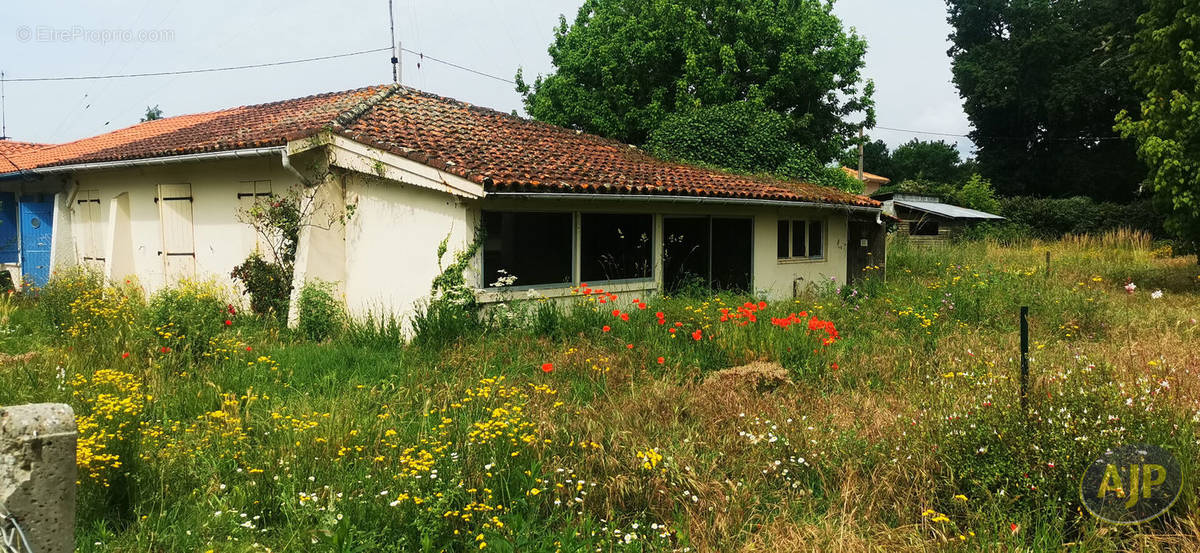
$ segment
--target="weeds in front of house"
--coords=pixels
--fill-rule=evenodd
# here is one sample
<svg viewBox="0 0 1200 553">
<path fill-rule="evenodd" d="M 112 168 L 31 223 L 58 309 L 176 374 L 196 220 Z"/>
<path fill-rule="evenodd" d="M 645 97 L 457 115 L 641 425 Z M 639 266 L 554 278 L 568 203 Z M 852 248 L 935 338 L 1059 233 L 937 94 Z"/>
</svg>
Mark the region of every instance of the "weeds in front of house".
<svg viewBox="0 0 1200 553">
<path fill-rule="evenodd" d="M 1053 550 L 1071 542 L 1082 549 L 1176 550 L 1199 521 L 1194 487 L 1156 524 L 1123 531 L 1102 526 L 1080 510 L 1075 487 L 1080 469 L 1106 447 L 1131 442 L 1155 443 L 1172 450 L 1183 463 L 1186 482 L 1195 482 L 1200 395 L 1193 350 L 1200 299 L 1200 272 L 1182 260 L 1158 257 L 1139 246 L 1111 256 L 1102 243 L 1076 241 L 1013 249 L 978 243 L 931 250 L 893 248 L 887 280 L 829 289 L 794 300 L 771 303 L 724 293 L 639 298 L 583 284 L 566 300 L 530 299 L 496 314 L 470 308 L 413 326 L 419 338 L 405 344 L 401 321 L 381 315 L 343 322 L 316 316 L 322 332 L 290 332 L 242 311 L 226 292 L 207 283 L 186 283 L 144 299 L 134 283 L 107 283 L 87 273 L 60 274 L 34 297 L 14 296 L 11 324 L 45 336 L 37 357 L 0 363 L 0 402 L 66 401 L 76 409 L 80 431 L 80 551 L 173 550 L 619 551 L 808 550 Z M 1033 375 L 1028 411 L 1021 411 L 1016 382 L 1016 307 L 1031 306 Z M 1064 262 L 1044 275 L 1044 249 Z M 5 349 L 29 343 L 3 340 Z"/>
</svg>

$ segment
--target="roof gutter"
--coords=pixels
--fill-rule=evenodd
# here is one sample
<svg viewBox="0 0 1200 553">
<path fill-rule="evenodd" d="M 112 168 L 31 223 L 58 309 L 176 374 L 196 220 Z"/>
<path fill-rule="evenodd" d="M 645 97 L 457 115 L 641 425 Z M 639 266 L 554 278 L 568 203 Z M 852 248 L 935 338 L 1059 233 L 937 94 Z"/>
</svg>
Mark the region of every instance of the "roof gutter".
<svg viewBox="0 0 1200 553">
<path fill-rule="evenodd" d="M 844 204 L 798 201 L 739 198 L 731 198 L 644 194 L 632 195 L 608 194 L 567 193 L 487 192 L 484 198 L 515 199 L 599 200 L 616 201 L 659 201 L 673 203 L 715 204 L 784 207 L 809 207 L 829 209 L 841 209 L 851 212 L 880 213 L 882 208 Z"/>
<path fill-rule="evenodd" d="M 278 154 L 282 151 L 286 157 L 286 146 L 269 147 L 198 153 L 115 161 L 97 162 L 54 166 L 23 170 L 6 173 L 0 173 L 0 180 L 14 178 L 26 175 L 46 175 L 79 171 L 116 169 L 138 167 L 171 165 L 172 164 L 220 159 L 237 159 L 259 157 Z"/>
</svg>

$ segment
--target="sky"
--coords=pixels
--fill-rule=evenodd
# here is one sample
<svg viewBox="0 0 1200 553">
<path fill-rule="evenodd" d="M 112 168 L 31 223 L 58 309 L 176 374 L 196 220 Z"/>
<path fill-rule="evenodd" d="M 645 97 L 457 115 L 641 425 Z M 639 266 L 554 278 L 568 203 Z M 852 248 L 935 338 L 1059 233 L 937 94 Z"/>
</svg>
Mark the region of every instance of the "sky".
<svg viewBox="0 0 1200 553">
<path fill-rule="evenodd" d="M 239 1 L 125 0 L 104 2 L 62 1 L 9 3 L 0 22 L 0 68 L 8 79 L 162 72 L 275 62 L 389 47 L 391 43 L 387 0 L 347 0 Z M 225 72 L 119 79 L 5 83 L 6 133 L 14 140 L 61 143 L 136 124 L 149 106 L 157 105 L 167 117 L 392 82 L 389 51 L 314 62 Z M 961 134 L 970 130 L 950 74 L 944 3 L 940 0 L 839 0 L 834 11 L 869 42 L 865 75 L 875 81 L 878 125 L 895 128 Z M 529 77 L 553 71 L 547 49 L 561 13 L 571 21 L 582 0 L 394 0 L 395 30 L 402 47 L 511 81 L 519 66 Z M 521 110 L 521 99 L 512 84 L 406 53 L 402 55 L 402 83 L 423 90 L 504 111 Z M 964 155 L 973 150 L 968 139 L 875 129 L 871 135 L 895 147 L 915 137 L 956 141 Z"/>
</svg>

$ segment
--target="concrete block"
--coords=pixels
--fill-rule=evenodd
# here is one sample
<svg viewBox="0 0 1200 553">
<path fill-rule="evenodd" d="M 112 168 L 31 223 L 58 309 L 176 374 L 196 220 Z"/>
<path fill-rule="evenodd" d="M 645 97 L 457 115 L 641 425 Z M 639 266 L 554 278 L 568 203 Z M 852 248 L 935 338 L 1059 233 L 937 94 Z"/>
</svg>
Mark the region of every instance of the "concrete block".
<svg viewBox="0 0 1200 553">
<path fill-rule="evenodd" d="M 77 431 L 73 411 L 69 405 L 44 403 L 4 407 L 0 407 L 0 508 L 15 517 L 23 528 L 33 550 L 39 553 L 65 553 L 74 551 L 74 536 L 77 469 L 76 457 Z"/>
</svg>

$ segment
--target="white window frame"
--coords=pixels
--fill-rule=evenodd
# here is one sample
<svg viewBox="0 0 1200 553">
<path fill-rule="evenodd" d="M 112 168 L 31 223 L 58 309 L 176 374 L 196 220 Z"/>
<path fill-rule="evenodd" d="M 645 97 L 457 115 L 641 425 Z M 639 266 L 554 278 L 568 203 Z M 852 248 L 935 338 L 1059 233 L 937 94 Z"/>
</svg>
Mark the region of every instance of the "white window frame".
<svg viewBox="0 0 1200 553">
<path fill-rule="evenodd" d="M 778 223 L 787 223 L 788 257 L 778 257 L 778 243 L 776 254 L 779 263 L 813 262 L 821 262 L 827 259 L 826 253 L 828 248 L 828 225 L 826 219 L 820 218 L 809 219 L 791 218 L 779 218 L 776 227 L 776 234 L 778 238 Z M 795 256 L 794 227 L 797 223 L 805 225 L 805 243 L 804 248 L 806 256 Z M 812 229 L 815 224 L 821 229 L 821 253 L 817 255 L 808 255 L 808 250 Z"/>
</svg>

